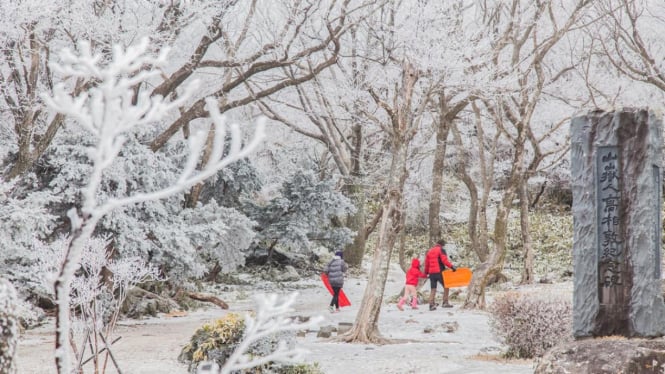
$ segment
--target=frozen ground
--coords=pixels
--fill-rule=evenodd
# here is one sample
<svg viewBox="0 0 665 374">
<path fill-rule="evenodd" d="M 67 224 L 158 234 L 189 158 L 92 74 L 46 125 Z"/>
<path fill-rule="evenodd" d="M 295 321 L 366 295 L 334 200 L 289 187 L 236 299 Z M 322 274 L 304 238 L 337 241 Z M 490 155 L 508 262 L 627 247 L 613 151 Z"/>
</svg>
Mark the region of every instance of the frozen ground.
<svg viewBox="0 0 665 374">
<path fill-rule="evenodd" d="M 501 346 L 493 337 L 488 326 L 488 316 L 485 312 L 459 309 L 459 301 L 454 301 L 455 308 L 430 311 L 424 306 L 417 310 L 406 308 L 402 313 L 392 304 L 384 304 L 381 311 L 379 327 L 384 336 L 396 339 L 402 343 L 378 346 L 372 345 L 339 343 L 331 339 L 317 338 L 313 331 L 298 339 L 298 344 L 309 351 L 306 362 L 318 362 L 321 369 L 328 374 L 381 373 L 459 373 L 470 374 L 479 373 L 505 374 L 533 373 L 533 361 L 521 360 L 506 361 L 500 358 Z M 113 353 L 119 363 L 123 373 L 149 374 L 186 373 L 186 366 L 176 361 L 177 356 L 196 328 L 206 322 L 224 315 L 228 312 L 212 306 L 208 309 L 192 312 L 185 317 L 171 318 L 160 316 L 139 321 L 122 321 L 116 333 L 122 337 L 113 347 Z M 349 277 L 344 288 L 353 305 L 336 314 L 330 314 L 326 309 L 330 297 L 317 278 L 275 285 L 278 293 L 288 293 L 296 289 L 300 294 L 294 315 L 323 315 L 325 319 L 322 325 L 336 325 L 340 322 L 354 322 L 365 284 L 363 277 Z M 26 332 L 20 341 L 18 353 L 18 374 L 56 373 L 52 352 L 53 344 L 53 321 L 45 325 Z M 250 293 L 266 292 L 272 287 L 264 283 L 259 291 L 238 287 L 217 295 L 229 302 L 231 311 L 245 311 L 251 308 Z M 399 269 L 393 268 L 386 286 L 386 298 L 390 298 L 401 290 L 404 275 Z M 458 324 L 454 332 L 447 332 L 446 326 Z M 109 361 L 107 373 L 116 373 Z M 427 284 L 422 290 L 427 291 Z"/>
</svg>

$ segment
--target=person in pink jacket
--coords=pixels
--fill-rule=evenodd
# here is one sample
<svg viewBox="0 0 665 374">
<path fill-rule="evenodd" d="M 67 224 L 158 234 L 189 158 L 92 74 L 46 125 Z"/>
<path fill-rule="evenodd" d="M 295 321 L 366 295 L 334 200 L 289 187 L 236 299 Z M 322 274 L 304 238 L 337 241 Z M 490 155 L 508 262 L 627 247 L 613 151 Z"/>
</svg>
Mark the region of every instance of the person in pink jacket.
<svg viewBox="0 0 665 374">
<path fill-rule="evenodd" d="M 411 305 L 412 309 L 418 309 L 417 302 L 417 292 L 416 287 L 418 283 L 418 278 L 427 278 L 427 275 L 420 270 L 420 262 L 418 258 L 413 258 L 412 261 L 411 266 L 406 274 L 406 282 L 404 290 L 404 295 L 399 301 L 397 305 L 399 310 L 403 310 L 403 304 L 407 301 L 409 296 L 412 297 L 411 301 Z"/>
</svg>

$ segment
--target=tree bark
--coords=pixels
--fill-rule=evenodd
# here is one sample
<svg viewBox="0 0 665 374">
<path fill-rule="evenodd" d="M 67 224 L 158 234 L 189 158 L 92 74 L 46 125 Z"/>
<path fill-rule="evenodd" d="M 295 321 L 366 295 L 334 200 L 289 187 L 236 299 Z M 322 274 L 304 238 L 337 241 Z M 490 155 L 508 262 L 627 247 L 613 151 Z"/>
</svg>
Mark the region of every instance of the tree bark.
<svg viewBox="0 0 665 374">
<path fill-rule="evenodd" d="M 436 129 L 436 144 L 434 152 L 434 159 L 432 169 L 432 183 L 429 207 L 429 243 L 434 243 L 441 238 L 441 226 L 439 217 L 441 208 L 441 198 L 443 182 L 443 177 L 445 157 L 448 136 L 450 128 L 449 123 L 446 119 L 447 105 L 445 96 L 442 92 L 439 97 L 439 120 Z"/>
<path fill-rule="evenodd" d="M 527 188 L 528 180 L 524 179 L 520 184 L 519 194 L 520 200 L 520 220 L 521 234 L 523 246 L 523 259 L 524 263 L 520 284 L 530 284 L 534 282 L 534 254 L 531 235 L 530 234 L 529 203 L 528 192 Z"/>
<path fill-rule="evenodd" d="M 386 128 L 391 140 L 391 164 L 386 188 L 387 192 L 383 204 L 383 211 L 379 227 L 377 244 L 375 249 L 368 281 L 363 297 L 353 328 L 340 338 L 345 341 L 352 342 L 382 344 L 390 341 L 382 336 L 378 328 L 378 321 L 393 248 L 402 227 L 401 209 L 404 185 L 408 175 L 407 165 L 408 151 L 408 145 L 415 132 L 411 107 L 414 87 L 419 77 L 418 73 L 410 63 L 404 63 L 402 74 L 402 84 L 400 90 L 396 92 L 393 101 L 396 106 L 392 107 L 370 90 L 370 94 L 378 105 L 385 110 L 391 121 L 390 129 Z"/>
<path fill-rule="evenodd" d="M 514 146 L 513 161 L 506 188 L 504 191 L 502 199 L 498 206 L 494 226 L 494 245 L 487 261 L 483 262 L 475 271 L 471 283 L 468 288 L 468 294 L 463 307 L 466 308 L 477 308 L 484 309 L 486 306 L 485 293 L 485 289 L 489 282 L 498 277 L 503 269 L 506 253 L 506 245 L 508 222 L 513 200 L 520 186 L 524 172 L 523 168 L 526 136 L 526 132 L 522 123 L 518 123 L 518 134 Z"/>
<path fill-rule="evenodd" d="M 384 344 L 390 341 L 383 337 L 378 328 L 378 321 L 384 293 L 392 251 L 399 232 L 400 212 L 398 208 L 401 203 L 401 191 L 392 188 L 386 198 L 378 234 L 378 241 L 375 249 L 368 281 L 359 310 L 353 328 L 342 336 L 342 340 L 349 342 Z"/>
<path fill-rule="evenodd" d="M 366 198 L 365 193 L 365 188 L 362 182 L 361 167 L 362 125 L 356 124 L 353 128 L 353 147 L 351 151 L 351 172 L 350 181 L 347 187 L 347 196 L 351 198 L 356 208 L 355 212 L 347 216 L 346 225 L 349 229 L 356 233 L 353 242 L 345 248 L 344 252 L 345 260 L 352 267 L 360 268 L 364 257 L 366 242 L 365 227 L 366 215 L 365 202 Z"/>
<path fill-rule="evenodd" d="M 186 293 L 188 297 L 194 300 L 208 302 L 212 303 L 218 306 L 223 309 L 228 309 L 229 307 L 227 303 L 213 295 L 195 292 L 188 292 Z"/>
<path fill-rule="evenodd" d="M 472 251 L 476 254 L 481 263 L 486 261 L 489 255 L 486 210 L 486 203 L 485 192 L 482 200 L 480 199 L 478 188 L 472 177 L 468 172 L 468 156 L 466 152 L 460 151 L 453 168 L 454 173 L 466 186 L 470 196 L 469 209 L 467 228 Z M 479 161 L 483 183 L 483 190 L 487 188 L 486 180 L 491 179 L 483 174 L 487 169 L 484 151 L 481 148 L 480 153 Z M 465 149 L 460 134 L 455 124 L 453 124 L 452 130 L 456 146 L 461 150 Z M 477 136 L 480 149 L 484 140 L 484 136 L 482 130 L 482 126 L 478 124 Z"/>
<path fill-rule="evenodd" d="M 434 243 L 441 238 L 442 231 L 439 216 L 441 208 L 441 197 L 443 182 L 443 177 L 448 136 L 450 132 L 452 124 L 458 114 L 468 105 L 469 99 L 465 98 L 451 106 L 450 103 L 451 98 L 440 92 L 438 104 L 439 118 L 436 129 L 436 143 L 433 166 L 432 167 L 432 185 L 429 208 L 429 237 L 430 243 Z"/>
</svg>

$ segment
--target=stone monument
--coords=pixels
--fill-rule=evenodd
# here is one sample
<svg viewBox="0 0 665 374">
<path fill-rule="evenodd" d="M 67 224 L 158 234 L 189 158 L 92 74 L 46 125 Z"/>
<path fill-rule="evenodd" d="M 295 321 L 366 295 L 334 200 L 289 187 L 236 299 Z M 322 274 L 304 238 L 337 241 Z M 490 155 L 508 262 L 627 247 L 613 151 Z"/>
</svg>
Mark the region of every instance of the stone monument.
<svg viewBox="0 0 665 374">
<path fill-rule="evenodd" d="M 662 188 L 661 184 L 662 136 L 662 121 L 654 112 L 644 109 L 624 109 L 610 112 L 596 111 L 574 118 L 571 123 L 571 175 L 572 179 L 574 239 L 573 248 L 574 280 L 573 320 L 573 333 L 576 338 L 615 335 L 630 337 L 657 337 L 665 334 L 665 305 L 661 292 L 661 216 Z"/>
</svg>

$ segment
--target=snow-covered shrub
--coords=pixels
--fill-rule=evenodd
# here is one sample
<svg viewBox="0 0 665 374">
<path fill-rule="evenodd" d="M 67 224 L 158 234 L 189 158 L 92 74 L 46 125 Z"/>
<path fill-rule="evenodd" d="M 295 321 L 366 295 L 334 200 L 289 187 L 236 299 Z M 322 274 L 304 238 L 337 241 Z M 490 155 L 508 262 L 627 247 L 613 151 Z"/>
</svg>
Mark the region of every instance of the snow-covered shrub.
<svg viewBox="0 0 665 374">
<path fill-rule="evenodd" d="M 313 242 L 335 249 L 341 248 L 352 241 L 352 233 L 348 228 L 335 226 L 332 222 L 334 218 L 342 217 L 351 212 L 355 209 L 350 200 L 335 189 L 333 180 L 320 180 L 313 170 L 302 170 L 295 173 L 289 180 L 285 181 L 279 191 L 279 195 L 263 204 L 251 200 L 246 203 L 244 210 L 258 224 L 256 242 L 256 249 L 267 250 L 269 257 L 273 248 L 278 248 L 296 253 L 305 253 L 311 249 Z"/>
<path fill-rule="evenodd" d="M 232 208 L 239 209 L 243 206 L 243 200 L 252 198 L 259 193 L 264 184 L 263 179 L 259 173 L 253 162 L 248 159 L 244 159 L 236 162 L 221 170 L 214 176 L 206 180 L 200 196 L 199 201 L 204 204 L 213 199 L 221 206 Z"/>
<path fill-rule="evenodd" d="M 199 277 L 216 263 L 223 265 L 222 272 L 228 272 L 243 264 L 246 252 L 255 234 L 252 227 L 254 223 L 243 214 L 232 207 L 220 207 L 214 198 L 208 198 L 194 208 L 183 208 L 183 194 L 178 194 L 167 198 L 124 207 L 111 211 L 100 220 L 96 231 L 101 235 L 112 237 L 120 255 L 124 257 L 137 256 L 160 268 L 170 281 L 181 282 L 185 279 Z M 128 132 L 124 150 L 106 170 L 102 177 L 99 190 L 99 200 L 106 200 L 167 187 L 177 178 L 188 151 L 181 145 L 166 144 L 163 152 L 152 152 L 147 145 L 149 139 L 155 135 L 140 128 Z M 80 204 L 80 193 L 91 170 L 88 148 L 94 144 L 94 138 L 87 133 L 64 129 L 46 153 L 40 165 L 44 189 L 60 199 L 57 204 L 50 204 L 51 212 L 64 220 L 67 208 Z M 231 172 L 226 178 L 243 179 Z M 221 170 L 214 179 L 223 179 Z M 244 187 L 233 184 L 233 191 Z"/>
<path fill-rule="evenodd" d="M 244 319 L 241 315 L 234 313 L 228 313 L 223 317 L 212 322 L 206 323 L 196 330 L 192 336 L 189 343 L 184 346 L 178 358 L 179 361 L 189 363 L 189 372 L 195 372 L 199 363 L 206 361 L 215 361 L 222 366 L 231 354 L 233 349 L 241 339 L 245 329 Z"/>
<path fill-rule="evenodd" d="M 16 368 L 14 360 L 16 350 L 19 336 L 18 317 L 16 312 L 17 294 L 12 284 L 5 279 L 0 278 L 0 373 L 13 374 Z"/>
<path fill-rule="evenodd" d="M 201 362 L 213 361 L 219 366 L 223 366 L 241 341 L 245 332 L 244 316 L 234 313 L 230 313 L 217 320 L 206 324 L 197 329 L 188 344 L 184 346 L 178 359 L 182 362 L 188 363 L 190 372 L 195 372 Z M 284 342 L 292 350 L 295 344 L 295 331 L 283 331 L 262 337 L 248 348 L 247 353 L 253 357 L 261 357 L 266 356 L 276 350 L 280 342 Z M 277 363 L 269 362 L 259 367 L 253 368 L 254 372 L 267 372 L 281 366 Z"/>
<path fill-rule="evenodd" d="M 291 307 L 298 294 L 293 294 L 283 300 L 274 294 L 265 296 L 261 295 L 254 298 L 258 305 L 255 316 L 249 315 L 241 316 L 232 312 L 214 322 L 205 324 L 196 330 L 189 343 L 183 347 L 178 359 L 189 364 L 189 371 L 193 373 L 238 373 L 245 369 L 252 368 L 252 373 L 318 373 L 318 366 L 304 365 L 290 365 L 304 353 L 295 347 L 295 331 L 311 328 L 318 325 L 321 319 L 320 317 L 301 322 L 287 315 L 293 311 Z"/>
<path fill-rule="evenodd" d="M 100 54 L 94 54 L 89 43 L 81 42 L 78 49 L 80 56 L 66 49 L 61 52 L 60 63 L 52 63 L 52 69 L 62 74 L 97 83 L 90 86 L 83 92 L 72 94 L 62 82 L 53 86 L 53 94 L 41 96 L 50 108 L 75 120 L 84 129 L 94 136 L 95 141 L 88 151 L 91 167 L 85 186 L 80 189 L 81 204 L 68 210 L 67 215 L 70 221 L 72 237 L 55 282 L 55 292 L 57 308 L 56 323 L 56 365 L 59 373 L 69 373 L 71 363 L 70 306 L 71 292 L 75 274 L 80 267 L 86 244 L 94 234 L 98 224 L 106 214 L 116 209 L 170 197 L 200 183 L 228 165 L 247 156 L 263 139 L 263 127 L 259 126 L 255 135 L 244 145 L 238 125 L 230 125 L 230 146 L 226 154 L 224 145 L 227 140 L 227 126 L 225 117 L 221 115 L 217 102 L 212 98 L 206 98 L 206 108 L 216 128 L 208 160 L 201 168 L 197 168 L 202 151 L 206 144 L 207 134 L 203 131 L 197 131 L 188 137 L 189 152 L 181 172 L 171 183 L 164 187 L 156 186 L 143 191 L 129 189 L 125 192 L 104 197 L 100 192 L 104 183 L 104 174 L 123 153 L 125 145 L 135 129 L 155 124 L 171 111 L 183 105 L 196 88 L 197 82 L 188 85 L 184 93 L 170 102 L 159 96 L 153 96 L 147 91 L 136 92 L 136 87 L 161 74 L 160 68 L 166 64 L 168 50 L 162 50 L 157 58 L 148 54 L 149 40 L 145 37 L 138 45 L 124 49 L 119 45 L 114 46 L 111 60 L 104 60 Z M 134 168 L 139 173 L 150 168 Z"/>
<path fill-rule="evenodd" d="M 73 312 L 74 330 L 92 332 L 93 336 L 102 332 L 107 338 L 113 334 L 121 309 L 129 290 L 138 284 L 150 280 L 159 280 L 157 268 L 146 263 L 138 257 L 111 258 L 107 250 L 109 243 L 106 239 L 92 238 L 85 247 L 79 268 L 72 282 L 70 301 L 70 308 Z M 34 263 L 30 268 L 35 275 L 29 283 L 41 294 L 46 295 L 55 300 L 53 284 L 70 244 L 68 238 L 60 238 L 52 243 L 47 244 L 35 239 L 33 252 L 37 254 Z"/>
<path fill-rule="evenodd" d="M 52 193 L 41 191 L 29 191 L 23 186 L 19 186 L 16 180 L 10 182 L 4 181 L 0 176 L 0 228 L 0 274 L 20 285 L 22 279 L 31 277 L 33 275 L 24 271 L 24 265 L 32 262 L 33 256 L 30 250 L 34 236 L 43 237 L 49 234 L 55 227 L 57 218 L 44 207 L 58 200 Z"/>
<path fill-rule="evenodd" d="M 532 293 L 522 294 L 515 292 L 507 292 L 496 297 L 494 301 L 489 307 L 490 317 L 490 325 L 494 333 L 501 342 L 507 346 L 506 356 L 518 358 L 530 358 L 542 356 L 549 348 L 572 339 L 572 305 L 570 301 L 560 296 L 536 294 Z"/>
</svg>

